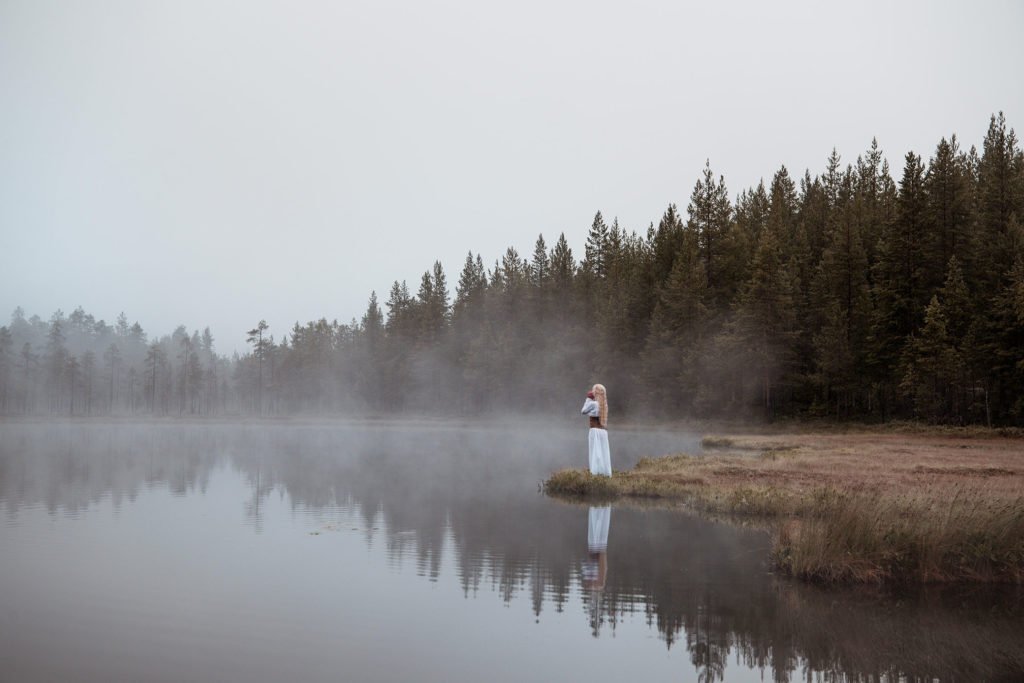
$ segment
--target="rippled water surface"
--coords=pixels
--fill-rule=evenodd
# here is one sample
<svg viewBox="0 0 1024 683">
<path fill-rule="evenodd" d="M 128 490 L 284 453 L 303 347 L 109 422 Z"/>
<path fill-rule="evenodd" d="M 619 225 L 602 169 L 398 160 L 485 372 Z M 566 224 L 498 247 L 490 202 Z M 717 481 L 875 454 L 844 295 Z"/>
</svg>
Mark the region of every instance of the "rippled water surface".
<svg viewBox="0 0 1024 683">
<path fill-rule="evenodd" d="M 763 681 L 1024 681 L 1024 628 L 1018 591 L 933 593 L 908 598 L 812 589 L 771 575 L 766 534 L 669 510 L 576 505 L 545 498 L 537 484 L 555 468 L 585 464 L 586 430 L 527 424 L 406 423 L 192 424 L 0 423 L 0 681 L 481 681 L 568 680 Z M 696 435 L 673 432 L 612 431 L 613 466 L 632 467 L 639 456 L 698 449 Z"/>
</svg>

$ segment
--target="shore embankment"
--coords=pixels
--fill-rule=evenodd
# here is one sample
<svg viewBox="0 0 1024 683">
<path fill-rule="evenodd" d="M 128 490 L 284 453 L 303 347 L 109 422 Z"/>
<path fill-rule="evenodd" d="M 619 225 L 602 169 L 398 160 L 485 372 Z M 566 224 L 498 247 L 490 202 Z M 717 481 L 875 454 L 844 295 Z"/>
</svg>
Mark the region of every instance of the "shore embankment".
<svg viewBox="0 0 1024 683">
<path fill-rule="evenodd" d="M 1024 437 L 977 430 L 889 429 L 705 436 L 702 455 L 680 454 L 640 460 L 634 469 L 598 478 L 583 470 L 563 470 L 552 475 L 545 483 L 545 492 L 558 496 L 631 500 L 658 499 L 677 502 L 705 512 L 764 521 L 773 537 L 773 561 L 779 570 L 805 580 L 826 583 L 858 583 L 1021 582 L 1024 578 Z"/>
</svg>

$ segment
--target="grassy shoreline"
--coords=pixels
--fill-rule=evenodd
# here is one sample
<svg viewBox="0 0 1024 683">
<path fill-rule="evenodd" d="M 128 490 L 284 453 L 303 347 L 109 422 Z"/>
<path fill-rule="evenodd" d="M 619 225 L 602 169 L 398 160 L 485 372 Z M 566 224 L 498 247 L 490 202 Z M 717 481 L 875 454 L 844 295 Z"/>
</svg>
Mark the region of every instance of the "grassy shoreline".
<svg viewBox="0 0 1024 683">
<path fill-rule="evenodd" d="M 703 456 L 676 455 L 642 459 L 632 471 L 615 473 L 610 479 L 579 470 L 558 471 L 545 482 L 544 489 L 550 495 L 606 499 L 656 499 L 677 502 L 705 512 L 764 520 L 773 537 L 773 561 L 780 570 L 804 580 L 825 583 L 875 583 L 1024 582 L 1024 440 L 1008 435 L 911 430 L 904 432 L 859 430 L 855 432 L 784 433 L 705 436 Z"/>
</svg>

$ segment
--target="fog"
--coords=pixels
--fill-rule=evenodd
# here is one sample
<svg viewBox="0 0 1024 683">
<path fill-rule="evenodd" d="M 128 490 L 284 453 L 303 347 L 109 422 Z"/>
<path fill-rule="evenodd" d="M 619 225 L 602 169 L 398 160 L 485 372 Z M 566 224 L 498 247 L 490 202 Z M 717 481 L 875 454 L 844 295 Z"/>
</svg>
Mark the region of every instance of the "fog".
<svg viewBox="0 0 1024 683">
<path fill-rule="evenodd" d="M 386 294 L 371 293 L 360 318 L 345 322 L 322 317 L 282 329 L 256 319 L 249 325 L 245 353 L 226 354 L 210 327 L 150 331 L 124 313 L 109 322 L 80 307 L 44 317 L 17 307 L 0 331 L 0 415 L 135 416 L 252 416 L 341 415 L 504 416 L 551 414 L 572 417 L 586 391 L 597 381 L 608 386 L 615 420 L 716 419 L 768 421 L 796 417 L 866 420 L 916 419 L 935 423 L 1024 425 L 1024 226 L 1024 153 L 1004 114 L 991 114 L 981 148 L 964 149 L 956 136 L 939 139 L 930 157 L 909 152 L 898 172 L 875 141 L 851 163 L 833 152 L 821 173 L 795 178 L 783 165 L 765 182 L 731 200 L 724 178 L 706 165 L 684 211 L 672 203 L 642 234 L 595 213 L 581 253 L 574 253 L 564 233 L 553 239 L 537 236 L 530 251 L 510 246 L 497 259 L 467 252 L 457 278 L 435 260 L 417 281 L 394 280 Z"/>
</svg>

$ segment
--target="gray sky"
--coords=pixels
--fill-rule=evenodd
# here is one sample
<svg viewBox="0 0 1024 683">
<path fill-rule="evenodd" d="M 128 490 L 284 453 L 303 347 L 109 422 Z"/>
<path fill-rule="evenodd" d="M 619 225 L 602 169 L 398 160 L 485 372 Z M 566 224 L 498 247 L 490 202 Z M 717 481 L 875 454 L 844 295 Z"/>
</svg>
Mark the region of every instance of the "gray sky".
<svg viewBox="0 0 1024 683">
<path fill-rule="evenodd" d="M 441 259 L 453 290 L 467 249 L 491 263 L 511 244 L 527 256 L 541 231 L 551 245 L 562 230 L 578 254 L 595 210 L 641 232 L 673 201 L 683 209 L 707 157 L 734 196 L 785 164 L 794 175 L 820 172 L 833 146 L 850 162 L 877 136 L 898 180 L 906 150 L 929 157 L 941 136 L 956 132 L 966 147 L 981 142 L 991 113 L 1003 109 L 1011 126 L 1023 127 L 1024 2 L 798 2 L 421 2 L 64 2 L 0 0 L 0 323 L 17 304 L 44 317 L 79 306 L 111 322 L 122 309 L 152 334 L 211 325 L 222 353 L 243 347 L 244 331 L 264 317 L 278 338 L 297 320 L 360 317 L 373 288 L 383 303 L 392 280 L 405 278 L 415 292 L 422 272 Z"/>
</svg>

